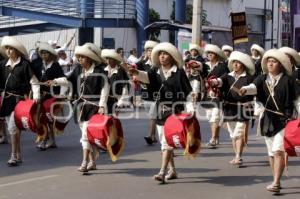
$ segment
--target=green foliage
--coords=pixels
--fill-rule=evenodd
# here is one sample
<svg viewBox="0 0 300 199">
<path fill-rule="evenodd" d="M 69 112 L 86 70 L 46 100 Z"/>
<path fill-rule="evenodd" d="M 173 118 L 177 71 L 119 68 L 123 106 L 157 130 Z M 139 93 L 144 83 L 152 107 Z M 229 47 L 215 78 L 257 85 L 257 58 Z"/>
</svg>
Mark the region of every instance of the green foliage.
<svg viewBox="0 0 300 199">
<path fill-rule="evenodd" d="M 186 18 L 185 23 L 190 24 L 192 24 L 193 10 L 193 6 L 191 4 L 187 4 L 186 9 Z M 211 21 L 210 23 L 207 19 L 207 12 L 204 8 L 202 11 L 202 25 L 211 25 Z M 170 18 L 173 20 L 175 20 L 175 2 L 173 2 L 172 8 L 172 12 Z"/>
<path fill-rule="evenodd" d="M 149 24 L 151 24 L 152 23 L 160 20 L 160 14 L 158 12 L 151 8 L 149 11 Z M 154 41 L 158 41 L 158 38 L 160 34 L 160 32 L 158 29 L 157 31 L 153 31 L 149 32 L 149 39 Z"/>
</svg>

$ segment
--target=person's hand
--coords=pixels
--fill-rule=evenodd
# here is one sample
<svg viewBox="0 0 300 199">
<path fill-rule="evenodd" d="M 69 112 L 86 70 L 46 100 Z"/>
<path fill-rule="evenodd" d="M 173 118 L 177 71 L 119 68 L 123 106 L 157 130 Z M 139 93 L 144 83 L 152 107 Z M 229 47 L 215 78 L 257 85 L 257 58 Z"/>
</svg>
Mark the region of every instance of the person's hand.
<svg viewBox="0 0 300 199">
<path fill-rule="evenodd" d="M 202 65 L 202 64 L 193 60 L 192 60 L 188 62 L 188 64 L 191 68 L 200 70 Z"/>
<path fill-rule="evenodd" d="M 138 75 L 138 71 L 134 66 L 130 65 L 128 65 L 128 72 L 130 76 L 134 76 Z"/>
<path fill-rule="evenodd" d="M 38 104 L 42 101 L 40 99 L 33 99 L 34 103 Z"/>
<path fill-rule="evenodd" d="M 99 114 L 104 115 L 105 111 L 105 108 L 103 107 L 99 107 L 98 112 Z"/>
<path fill-rule="evenodd" d="M 198 93 L 194 92 L 193 92 L 191 96 L 192 96 L 192 101 L 195 102 L 196 102 L 198 97 Z"/>
<path fill-rule="evenodd" d="M 239 91 L 239 95 L 242 96 L 244 96 L 246 94 L 247 90 L 245 88 L 241 88 Z"/>
<path fill-rule="evenodd" d="M 53 80 L 49 80 L 45 82 L 48 84 L 46 85 L 50 86 L 54 84 L 54 81 Z"/>
</svg>

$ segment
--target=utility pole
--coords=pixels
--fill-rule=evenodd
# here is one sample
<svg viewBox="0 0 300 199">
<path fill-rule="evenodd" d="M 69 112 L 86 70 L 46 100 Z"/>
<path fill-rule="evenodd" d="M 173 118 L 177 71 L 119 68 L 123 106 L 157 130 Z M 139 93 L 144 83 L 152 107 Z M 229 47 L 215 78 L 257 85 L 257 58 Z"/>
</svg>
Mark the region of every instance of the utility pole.
<svg viewBox="0 0 300 199">
<path fill-rule="evenodd" d="M 193 10 L 192 27 L 192 43 L 201 45 L 200 44 L 201 40 L 202 26 L 202 11 L 203 1 L 201 0 L 193 0 Z"/>
</svg>

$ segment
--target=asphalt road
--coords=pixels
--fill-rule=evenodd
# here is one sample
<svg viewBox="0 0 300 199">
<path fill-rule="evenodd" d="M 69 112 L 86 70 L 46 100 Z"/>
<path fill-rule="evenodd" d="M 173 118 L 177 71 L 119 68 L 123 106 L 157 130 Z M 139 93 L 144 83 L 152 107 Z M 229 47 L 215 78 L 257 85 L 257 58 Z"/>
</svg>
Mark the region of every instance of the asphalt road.
<svg viewBox="0 0 300 199">
<path fill-rule="evenodd" d="M 282 197 L 289 199 L 300 197 L 300 158 L 291 158 L 289 162 L 289 177 L 283 177 L 282 185 L 283 189 L 280 196 L 275 196 L 264 189 L 272 180 L 271 171 L 268 166 L 266 149 L 263 138 L 255 136 L 255 129 L 251 130 L 248 146 L 244 155 L 244 167 L 240 168 L 233 167 L 229 162 L 233 156 L 229 135 L 225 130 L 221 130 L 221 146 L 217 149 L 206 149 L 204 144 L 208 141 L 210 130 L 207 122 L 200 121 L 203 143 L 203 149 L 195 160 L 190 160 L 182 156 L 182 150 L 176 150 L 176 156 L 175 160 L 179 178 L 161 186 L 151 177 L 158 172 L 160 167 L 160 148 L 158 144 L 151 146 L 146 145 L 142 137 L 147 134 L 148 124 L 147 119 L 122 119 L 126 140 L 125 149 L 117 163 L 112 163 L 107 153 L 101 153 L 97 164 L 98 170 L 94 171 L 89 175 L 85 176 L 78 172 L 77 168 L 81 162 L 80 130 L 72 120 L 68 125 L 64 135 L 57 137 L 58 148 L 41 152 L 36 150 L 34 142 L 35 138 L 34 133 L 24 132 L 22 136 L 23 165 L 15 168 L 10 168 L 5 165 L 11 151 L 9 145 L 0 145 L 0 199 L 12 198 L 33 199 L 31 198 L 50 199 L 70 198 L 75 199 L 89 198 L 114 199 L 151 199 L 155 198 L 160 199 L 195 198 L 216 199 L 220 198 L 225 199 L 267 198 Z"/>
</svg>

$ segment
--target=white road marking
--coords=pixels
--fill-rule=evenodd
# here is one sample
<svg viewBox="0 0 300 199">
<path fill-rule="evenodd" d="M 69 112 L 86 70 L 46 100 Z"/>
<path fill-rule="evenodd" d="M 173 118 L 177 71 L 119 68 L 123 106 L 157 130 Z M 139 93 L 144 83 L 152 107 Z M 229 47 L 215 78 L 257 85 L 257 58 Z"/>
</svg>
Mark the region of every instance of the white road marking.
<svg viewBox="0 0 300 199">
<path fill-rule="evenodd" d="M 56 177 L 58 177 L 58 175 L 48 175 L 50 176 L 46 176 L 34 178 L 24 180 L 16 181 L 18 182 L 13 182 L 2 184 L 0 184 L 0 188 L 11 186 L 25 183 L 36 181 L 44 180 Z"/>
</svg>

